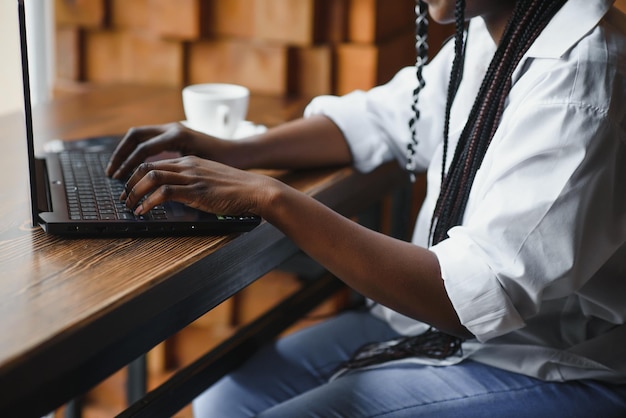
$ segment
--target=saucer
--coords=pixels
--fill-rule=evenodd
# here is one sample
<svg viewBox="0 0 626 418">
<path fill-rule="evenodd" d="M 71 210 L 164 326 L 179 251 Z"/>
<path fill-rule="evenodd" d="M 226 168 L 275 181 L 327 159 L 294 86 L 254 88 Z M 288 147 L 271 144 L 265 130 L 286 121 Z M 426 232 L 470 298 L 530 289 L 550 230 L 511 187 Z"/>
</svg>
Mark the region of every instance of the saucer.
<svg viewBox="0 0 626 418">
<path fill-rule="evenodd" d="M 254 123 L 250 121 L 242 121 L 236 129 L 232 137 L 227 139 L 239 139 L 262 133 L 267 131 L 267 127 L 263 125 Z M 184 126 L 194 130 L 185 119 L 179 122 Z M 200 132 L 203 132 L 198 129 L 194 129 Z"/>
</svg>

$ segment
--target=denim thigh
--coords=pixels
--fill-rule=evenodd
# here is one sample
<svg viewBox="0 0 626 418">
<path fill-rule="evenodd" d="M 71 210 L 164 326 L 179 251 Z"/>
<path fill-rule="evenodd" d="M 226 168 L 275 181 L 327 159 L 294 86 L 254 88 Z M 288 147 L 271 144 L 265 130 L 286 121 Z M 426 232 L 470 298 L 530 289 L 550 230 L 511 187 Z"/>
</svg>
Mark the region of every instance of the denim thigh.
<svg viewBox="0 0 626 418">
<path fill-rule="evenodd" d="M 372 341 L 383 341 L 399 336 L 387 324 L 365 311 L 351 311 L 283 338 L 263 348 L 240 368 L 219 381 L 196 399 L 193 406 L 195 418 L 210 417 L 345 417 L 349 418 L 370 417 L 519 417 L 548 418 L 626 417 L 626 385 L 616 386 L 590 381 L 564 382 L 547 382 L 467 360 L 454 366 L 442 367 L 407 364 L 394 364 L 374 369 L 353 371 L 329 382 L 329 378 L 341 363 L 350 357 L 357 348 Z"/>
<path fill-rule="evenodd" d="M 399 336 L 388 324 L 364 310 L 349 311 L 312 326 L 288 335 L 261 349 L 238 369 L 218 381 L 193 402 L 194 417 L 245 417 L 254 416 L 273 406 L 326 383 L 342 362 L 350 358 L 353 352 L 366 343 L 391 339 Z"/>
</svg>

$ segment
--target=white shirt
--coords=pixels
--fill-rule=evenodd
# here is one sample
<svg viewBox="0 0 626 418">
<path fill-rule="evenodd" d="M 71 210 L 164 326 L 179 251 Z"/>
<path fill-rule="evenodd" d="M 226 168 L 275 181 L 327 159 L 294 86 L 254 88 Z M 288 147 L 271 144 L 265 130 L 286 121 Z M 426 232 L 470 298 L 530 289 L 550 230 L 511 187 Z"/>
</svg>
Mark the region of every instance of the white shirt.
<svg viewBox="0 0 626 418">
<path fill-rule="evenodd" d="M 531 47 L 513 75 L 513 85 L 500 123 L 473 184 L 462 224 L 449 230 L 449 238 L 430 248 L 438 257 L 447 293 L 463 325 L 477 337 L 463 343 L 463 357 L 444 362 L 448 364 L 467 357 L 486 364 L 547 380 L 598 379 L 613 382 L 626 382 L 626 222 L 626 17 L 611 6 L 612 0 L 568 0 Z M 366 92 L 356 91 L 342 97 L 324 96 L 313 100 L 304 115 L 323 114 L 331 118 L 344 133 L 358 170 L 367 171 L 395 157 L 404 167 L 413 89 L 416 83 L 414 67 L 401 70 L 389 83 Z M 419 98 L 421 117 L 417 129 L 418 135 L 417 160 L 419 169 L 427 171 L 428 189 L 413 235 L 413 243 L 427 247 L 430 219 L 439 193 L 445 101 L 453 53 L 453 43 L 448 43 L 423 71 L 427 83 Z M 480 18 L 470 22 L 463 79 L 451 110 L 449 156 L 451 156 L 496 46 Z M 375 310 L 402 334 L 416 334 L 428 327 L 381 306 Z"/>
</svg>

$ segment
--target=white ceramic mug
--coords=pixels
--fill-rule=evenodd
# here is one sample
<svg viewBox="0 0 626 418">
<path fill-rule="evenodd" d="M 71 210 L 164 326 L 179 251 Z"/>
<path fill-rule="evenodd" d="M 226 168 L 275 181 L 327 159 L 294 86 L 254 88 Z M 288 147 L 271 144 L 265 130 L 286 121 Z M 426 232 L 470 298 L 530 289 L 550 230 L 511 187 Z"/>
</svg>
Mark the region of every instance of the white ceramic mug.
<svg viewBox="0 0 626 418">
<path fill-rule="evenodd" d="M 186 119 L 186 125 L 192 129 L 215 136 L 228 139 L 232 138 L 240 124 L 245 121 L 247 112 L 250 92 L 248 88 L 240 85 L 221 83 L 206 83 L 186 86 L 182 91 L 183 106 Z"/>
</svg>

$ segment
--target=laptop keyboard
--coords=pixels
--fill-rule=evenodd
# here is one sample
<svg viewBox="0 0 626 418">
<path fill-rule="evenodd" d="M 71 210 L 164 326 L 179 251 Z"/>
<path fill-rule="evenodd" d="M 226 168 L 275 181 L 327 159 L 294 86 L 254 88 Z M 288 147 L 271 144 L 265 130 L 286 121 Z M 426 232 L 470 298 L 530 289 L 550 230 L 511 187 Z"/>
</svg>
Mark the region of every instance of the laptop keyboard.
<svg viewBox="0 0 626 418">
<path fill-rule="evenodd" d="M 135 216 L 131 210 L 126 207 L 124 203 L 119 201 L 119 197 L 124 190 L 124 183 L 110 178 L 105 175 L 105 168 L 109 160 L 110 154 L 100 152 L 96 153 L 77 151 L 66 151 L 59 154 L 64 179 L 70 220 L 126 220 L 143 219 L 162 220 L 167 219 L 165 209 L 161 206 L 154 207 L 147 215 Z"/>
</svg>

